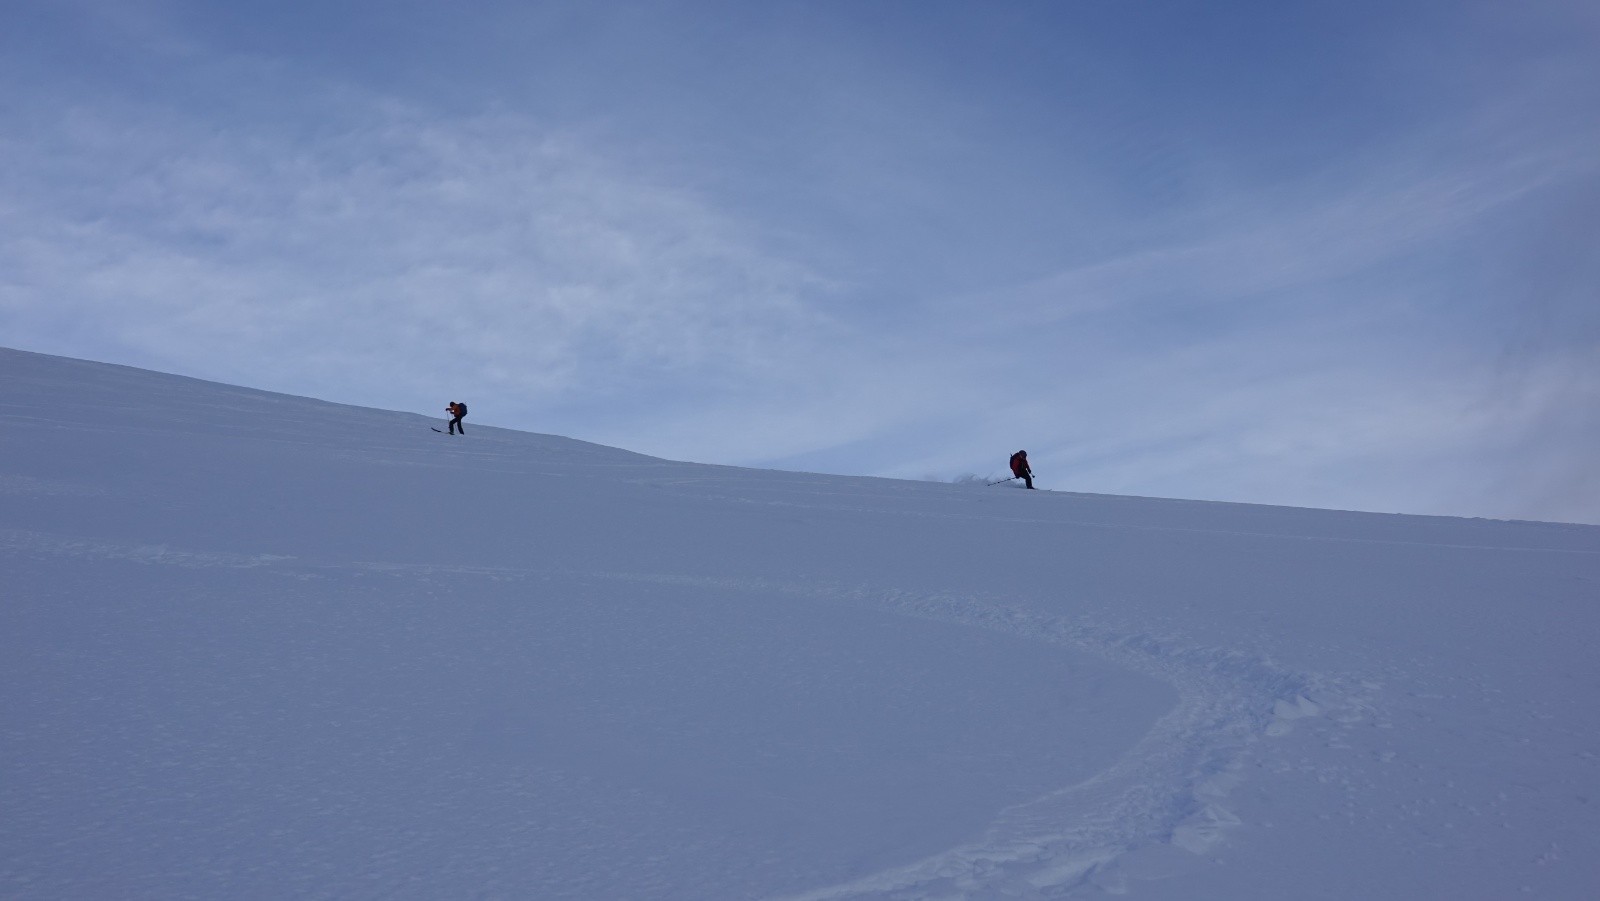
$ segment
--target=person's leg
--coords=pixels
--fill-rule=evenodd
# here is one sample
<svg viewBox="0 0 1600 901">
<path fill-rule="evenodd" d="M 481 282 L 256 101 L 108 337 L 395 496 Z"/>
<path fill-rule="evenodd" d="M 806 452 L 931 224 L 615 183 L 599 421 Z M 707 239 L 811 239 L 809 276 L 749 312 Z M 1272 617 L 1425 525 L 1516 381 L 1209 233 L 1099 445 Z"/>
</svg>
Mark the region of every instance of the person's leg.
<svg viewBox="0 0 1600 901">
<path fill-rule="evenodd" d="M 1033 489 L 1034 487 L 1032 482 L 1031 471 L 1022 475 L 1025 482 L 1025 487 L 1028 489 Z"/>
</svg>

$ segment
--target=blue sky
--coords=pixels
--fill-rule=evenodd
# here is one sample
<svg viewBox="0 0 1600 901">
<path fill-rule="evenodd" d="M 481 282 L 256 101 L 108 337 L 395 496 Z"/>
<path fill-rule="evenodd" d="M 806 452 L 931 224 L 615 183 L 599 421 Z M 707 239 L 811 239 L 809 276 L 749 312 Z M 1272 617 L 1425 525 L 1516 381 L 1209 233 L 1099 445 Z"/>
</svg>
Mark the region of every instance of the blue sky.
<svg viewBox="0 0 1600 901">
<path fill-rule="evenodd" d="M 1589 2 L 1220 3 L 1216 2 L 285 3 L 11 0 L 0 17 L 0 343 L 372 406 L 432 413 L 465 399 L 476 422 L 557 433 L 683 460 L 914 478 L 1001 474 L 1008 453 L 1026 446 L 1044 488 L 1406 512 L 1600 522 L 1600 8 Z"/>
</svg>

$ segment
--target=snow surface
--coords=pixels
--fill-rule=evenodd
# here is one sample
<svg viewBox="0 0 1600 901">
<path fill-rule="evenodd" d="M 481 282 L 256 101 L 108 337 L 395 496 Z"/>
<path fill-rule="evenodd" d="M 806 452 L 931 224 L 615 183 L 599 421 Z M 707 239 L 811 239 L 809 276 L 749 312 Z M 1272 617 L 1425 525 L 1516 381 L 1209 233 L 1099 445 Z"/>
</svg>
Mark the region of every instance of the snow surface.
<svg viewBox="0 0 1600 901">
<path fill-rule="evenodd" d="M 0 349 L 0 896 L 12 899 L 303 898 L 844 899 L 848 898 L 1469 899 L 1600 897 L 1600 527 L 1319 511 L 787 473 L 670 462 L 568 439 L 485 427 L 477 408 L 464 438 L 432 433 L 437 418 L 351 407 L 93 363 Z"/>
</svg>

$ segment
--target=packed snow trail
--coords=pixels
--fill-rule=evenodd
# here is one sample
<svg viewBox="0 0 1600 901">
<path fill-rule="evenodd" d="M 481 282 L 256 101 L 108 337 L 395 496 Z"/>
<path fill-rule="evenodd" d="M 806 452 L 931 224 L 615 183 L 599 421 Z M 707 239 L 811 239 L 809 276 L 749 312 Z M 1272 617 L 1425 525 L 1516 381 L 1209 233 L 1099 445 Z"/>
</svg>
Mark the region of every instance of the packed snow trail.
<svg viewBox="0 0 1600 901">
<path fill-rule="evenodd" d="M 0 810 L 0 893 L 7 897 L 991 898 L 1590 897 L 1600 881 L 1600 737 L 1596 712 L 1600 528 L 1358 514 L 806 475 L 676 463 L 565 439 L 476 426 L 464 440 L 442 441 L 426 430 L 437 418 L 353 408 L 78 361 L 0 350 L 0 557 L 7 593 L 0 610 Z"/>
</svg>

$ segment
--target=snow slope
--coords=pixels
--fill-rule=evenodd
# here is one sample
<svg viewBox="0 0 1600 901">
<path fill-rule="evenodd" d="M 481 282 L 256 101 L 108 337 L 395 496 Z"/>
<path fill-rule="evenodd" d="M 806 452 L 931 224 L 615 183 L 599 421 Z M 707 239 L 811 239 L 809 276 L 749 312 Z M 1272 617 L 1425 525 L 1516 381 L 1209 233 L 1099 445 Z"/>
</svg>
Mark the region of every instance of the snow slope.
<svg viewBox="0 0 1600 901">
<path fill-rule="evenodd" d="M 574 440 L 484 427 L 479 403 L 464 438 L 432 433 L 442 419 L 350 407 L 99 364 L 0 349 L 0 896 L 7 898 L 1035 898 L 1600 898 L 1600 527 L 1289 509 L 811 475 L 669 462 Z"/>
</svg>

